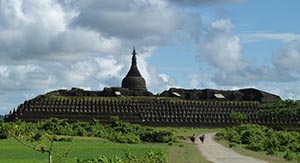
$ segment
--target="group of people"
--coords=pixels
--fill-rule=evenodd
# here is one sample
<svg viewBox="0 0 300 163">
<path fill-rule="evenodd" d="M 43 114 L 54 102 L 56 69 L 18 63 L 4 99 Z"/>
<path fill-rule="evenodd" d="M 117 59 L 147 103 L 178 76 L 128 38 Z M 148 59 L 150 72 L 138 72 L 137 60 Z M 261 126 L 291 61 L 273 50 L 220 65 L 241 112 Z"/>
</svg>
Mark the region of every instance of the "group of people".
<svg viewBox="0 0 300 163">
<path fill-rule="evenodd" d="M 199 138 L 199 140 L 202 142 L 200 143 L 204 143 L 205 135 L 206 134 L 202 134 Z M 192 134 L 194 135 L 190 138 L 192 142 L 194 142 L 196 138 L 195 134 Z"/>
</svg>

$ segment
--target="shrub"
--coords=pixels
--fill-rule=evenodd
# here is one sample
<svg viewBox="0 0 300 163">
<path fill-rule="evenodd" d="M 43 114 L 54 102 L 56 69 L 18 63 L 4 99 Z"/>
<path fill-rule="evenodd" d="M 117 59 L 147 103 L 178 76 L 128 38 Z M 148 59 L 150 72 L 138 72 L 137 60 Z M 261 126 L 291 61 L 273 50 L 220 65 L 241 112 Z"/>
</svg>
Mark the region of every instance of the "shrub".
<svg viewBox="0 0 300 163">
<path fill-rule="evenodd" d="M 88 134 L 89 133 L 85 130 L 86 129 L 82 127 L 79 123 L 75 123 L 73 127 L 73 136 L 87 136 Z"/>
<path fill-rule="evenodd" d="M 160 151 L 155 151 L 151 150 L 147 152 L 145 157 L 142 160 L 143 163 L 165 163 L 169 160 L 167 160 L 167 155 Z"/>
<path fill-rule="evenodd" d="M 239 123 L 243 123 L 246 119 L 247 121 L 247 117 L 248 118 L 246 114 L 240 112 L 236 112 L 232 111 L 230 114 L 230 118 L 238 122 Z"/>
<path fill-rule="evenodd" d="M 51 118 L 40 122 L 37 124 L 39 129 L 47 132 L 51 132 L 58 135 L 67 135 L 69 134 L 71 130 L 68 123 L 66 119 Z"/>
<path fill-rule="evenodd" d="M 173 133 L 171 132 L 166 131 L 150 130 L 149 132 L 149 130 L 141 134 L 141 140 L 143 140 L 145 142 L 156 142 L 163 143 L 174 142 L 176 139 Z"/>
<path fill-rule="evenodd" d="M 32 134 L 32 139 L 35 141 L 40 141 L 43 135 L 43 132 L 39 131 L 37 131 Z"/>
<path fill-rule="evenodd" d="M 243 124 L 238 126 L 226 128 L 217 134 L 216 133 L 217 139 L 221 139 L 228 140 L 230 146 L 234 146 L 236 144 L 243 144 L 248 149 L 256 151 L 265 151 L 272 156 L 278 152 L 290 151 L 285 154 L 284 158 L 288 160 L 298 159 L 298 155 L 294 155 L 300 152 L 300 142 L 299 144 L 300 136 L 300 132 L 292 131 L 276 131 L 272 129 L 267 127 L 254 124 Z"/>
<path fill-rule="evenodd" d="M 9 137 L 9 133 L 10 127 L 9 125 L 3 122 L 0 122 L 0 139 L 7 139 Z"/>
<path fill-rule="evenodd" d="M 125 158 L 121 158 L 116 156 L 106 156 L 102 155 L 99 157 L 95 159 L 77 159 L 77 163 L 166 163 L 168 162 L 167 157 L 167 155 L 160 151 L 156 151 L 150 150 L 141 158 L 139 159 L 134 155 L 129 152 L 126 152 L 125 154 Z"/>
<path fill-rule="evenodd" d="M 296 154 L 289 151 L 290 152 L 286 152 L 285 156 L 284 154 L 284 159 L 288 160 L 286 161 L 291 161 L 295 159 L 296 159 L 297 155 Z"/>
<path fill-rule="evenodd" d="M 100 163 L 124 163 L 124 162 L 120 157 L 114 156 L 109 157 L 105 156 L 101 156 L 96 160 Z"/>
<path fill-rule="evenodd" d="M 139 137 L 137 137 L 139 136 L 134 134 L 128 133 L 129 134 L 124 134 L 120 132 L 115 132 L 117 133 L 113 133 L 111 138 L 109 139 L 112 141 L 120 143 L 128 143 L 132 144 L 141 143 L 141 141 Z"/>
<path fill-rule="evenodd" d="M 112 134 L 114 139 L 114 136 L 118 142 L 124 142 L 126 143 L 128 141 L 133 142 L 131 143 L 138 142 L 137 143 L 142 141 L 145 142 L 155 142 L 162 143 L 175 142 L 176 138 L 172 132 L 168 131 L 163 131 L 148 127 L 143 127 L 140 125 L 136 124 L 132 124 L 121 121 L 117 118 L 113 118 L 113 120 L 111 126 L 111 131 L 109 131 L 113 133 L 117 133 L 116 135 Z M 123 135 L 123 136 L 120 135 L 124 134 Z"/>
<path fill-rule="evenodd" d="M 77 159 L 77 163 L 125 163 L 120 157 L 114 156 L 109 157 L 107 156 L 102 155 L 97 158 L 95 159 L 81 159 L 83 160 Z"/>
<path fill-rule="evenodd" d="M 256 142 L 254 141 L 246 145 L 246 148 L 256 151 L 263 151 L 265 149 L 264 146 L 263 142 Z"/>
<path fill-rule="evenodd" d="M 130 133 L 134 134 L 139 135 L 144 132 L 147 128 L 146 127 L 144 128 L 140 125 L 136 124 L 132 124 L 122 121 L 118 118 L 116 117 L 112 117 L 112 120 L 111 127 L 114 131 L 119 132 L 126 134 Z"/>
<path fill-rule="evenodd" d="M 237 144 L 232 142 L 230 142 L 229 145 L 230 148 L 236 147 Z"/>
<path fill-rule="evenodd" d="M 226 140 L 227 140 L 234 143 L 239 144 L 241 143 L 241 136 L 238 131 L 233 128 L 234 129 L 227 128 L 225 131 L 226 135 L 225 133 L 226 137 L 225 135 Z"/>
<path fill-rule="evenodd" d="M 92 126 L 92 129 L 89 131 L 91 132 L 90 136 L 99 137 L 100 137 L 104 138 L 108 136 L 107 132 L 105 128 L 99 121 L 95 120 L 89 124 L 91 125 L 89 126 Z"/>
</svg>

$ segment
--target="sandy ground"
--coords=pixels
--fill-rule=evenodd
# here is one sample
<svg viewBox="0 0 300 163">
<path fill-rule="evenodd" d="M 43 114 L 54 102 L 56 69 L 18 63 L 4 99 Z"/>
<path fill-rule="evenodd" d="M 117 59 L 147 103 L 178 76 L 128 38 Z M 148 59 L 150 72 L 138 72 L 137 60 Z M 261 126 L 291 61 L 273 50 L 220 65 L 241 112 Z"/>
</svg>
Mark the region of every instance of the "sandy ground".
<svg viewBox="0 0 300 163">
<path fill-rule="evenodd" d="M 201 143 L 199 139 L 196 139 L 197 146 L 199 150 L 206 159 L 214 163 L 268 163 L 265 161 L 259 160 L 251 157 L 245 156 L 243 156 L 237 153 L 229 148 L 223 146 L 213 141 L 213 139 L 212 139 L 215 134 L 216 133 L 207 133 L 209 134 L 205 134 L 205 140 L 203 144 Z"/>
</svg>

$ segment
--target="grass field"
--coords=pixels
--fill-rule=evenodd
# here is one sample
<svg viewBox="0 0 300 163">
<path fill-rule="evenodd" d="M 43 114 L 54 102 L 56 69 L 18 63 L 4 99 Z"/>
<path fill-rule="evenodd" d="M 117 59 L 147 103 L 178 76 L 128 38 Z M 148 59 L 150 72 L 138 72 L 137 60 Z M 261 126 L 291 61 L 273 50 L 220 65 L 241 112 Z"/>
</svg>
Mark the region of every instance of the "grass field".
<svg viewBox="0 0 300 163">
<path fill-rule="evenodd" d="M 179 142 L 171 144 L 150 143 L 136 144 L 123 144 L 113 143 L 106 140 L 97 138 L 81 137 L 74 137 L 72 142 L 55 142 L 53 148 L 53 157 L 54 161 L 58 158 L 65 152 L 69 151 L 67 158 L 67 163 L 76 162 L 76 157 L 81 159 L 88 158 L 95 158 L 100 155 L 104 155 L 111 156 L 116 155 L 116 156 L 124 157 L 127 150 L 138 157 L 140 157 L 145 154 L 149 150 L 160 150 L 168 154 L 170 163 L 209 163 L 200 154 L 197 149 L 195 145 L 186 139 L 194 133 L 199 134 L 206 132 L 216 131 L 216 129 L 204 129 L 182 128 L 166 128 L 172 131 L 182 138 Z M 47 162 L 47 154 L 43 154 L 35 151 L 22 145 L 12 138 L 5 140 L 0 140 L 0 162 L 7 163 L 43 163 Z"/>
<path fill-rule="evenodd" d="M 100 155 L 104 155 L 111 156 L 116 155 L 116 156 L 124 157 L 127 150 L 133 154 L 137 156 L 141 156 L 149 150 L 152 149 L 156 150 L 157 149 L 167 152 L 168 150 L 168 144 L 121 144 L 105 141 L 101 139 L 79 138 L 74 138 L 73 142 L 55 142 L 53 148 L 53 153 L 54 153 L 53 157 L 54 161 L 63 154 L 69 150 L 69 154 L 67 158 L 67 162 L 75 162 L 76 157 L 81 159 L 90 158 L 95 158 Z M 7 163 L 32 163 L 47 162 L 47 154 L 43 154 L 35 151 L 22 145 L 12 138 L 7 140 L 1 140 L 0 143 L 1 144 L 0 149 L 0 162 Z"/>
</svg>

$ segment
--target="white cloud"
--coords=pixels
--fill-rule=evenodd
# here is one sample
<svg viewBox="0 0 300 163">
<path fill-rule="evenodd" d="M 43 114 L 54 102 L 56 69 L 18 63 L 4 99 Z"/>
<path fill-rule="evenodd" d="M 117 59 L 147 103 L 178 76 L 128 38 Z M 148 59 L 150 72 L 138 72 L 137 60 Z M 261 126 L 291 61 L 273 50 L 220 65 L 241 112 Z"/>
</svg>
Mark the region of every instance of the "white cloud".
<svg viewBox="0 0 300 163">
<path fill-rule="evenodd" d="M 253 59 L 246 58 L 243 53 L 243 47 L 240 40 L 239 36 L 232 34 L 232 31 L 235 26 L 230 19 L 221 19 L 213 22 L 210 28 L 208 28 L 207 32 L 202 40 L 196 45 L 199 52 L 198 56 L 199 60 L 207 63 L 211 66 L 215 68 L 216 70 L 212 79 L 216 84 L 221 85 L 245 85 L 252 82 L 259 82 L 273 80 L 286 80 L 283 78 L 276 76 L 275 72 L 271 70 L 268 66 L 257 66 Z"/>
<path fill-rule="evenodd" d="M 299 65 L 300 57 L 300 42 L 295 40 L 296 41 L 293 41 L 281 48 L 281 49 L 274 51 L 273 56 L 273 63 L 276 67 L 277 69 L 281 71 L 285 71 L 289 73 L 296 72 L 299 77 L 300 73 L 300 63 Z"/>
<path fill-rule="evenodd" d="M 7 77 L 9 75 L 8 68 L 5 66 L 0 66 L 0 76 L 3 77 Z"/>
<path fill-rule="evenodd" d="M 159 0 L 145 0 L 141 1 L 131 0 L 118 1 L 74 0 L 66 0 L 62 1 L 50 0 L 37 1 L 33 0 L 2 0 L 0 7 L 0 87 L 2 93 L 16 99 L 7 100 L 5 95 L 0 97 L 1 103 L 3 108 L 11 108 L 30 96 L 39 94 L 54 89 L 75 87 L 88 88 L 96 90 L 101 89 L 105 86 L 120 86 L 121 80 L 126 73 L 130 63 L 129 47 L 136 45 L 140 54 L 138 58 L 139 68 L 146 80 L 150 90 L 157 90 L 173 82 L 172 78 L 166 75 L 162 76 L 147 60 L 157 45 L 167 44 L 174 39 L 178 31 L 183 30 L 181 13 L 167 1 Z"/>
<path fill-rule="evenodd" d="M 178 18 L 175 9 L 170 6 L 166 1 L 160 0 L 146 0 L 140 1 L 132 0 L 128 0 L 120 2 L 119 0 L 102 1 L 92 0 L 86 5 L 81 5 L 80 8 L 81 11 L 79 15 L 72 20 L 72 27 L 81 27 L 92 30 L 96 31 L 102 34 L 106 37 L 115 37 L 126 40 L 132 42 L 139 42 L 143 44 L 154 45 L 162 44 L 165 39 L 173 34 L 177 29 L 180 24 L 177 21 Z"/>
<path fill-rule="evenodd" d="M 229 19 L 223 19 L 213 22 L 211 27 L 208 31 L 203 40 L 198 44 L 198 48 L 200 52 L 199 57 L 203 59 L 213 66 L 228 72 L 233 72 L 239 69 L 244 68 L 245 62 L 243 59 L 242 50 L 242 46 L 239 37 L 231 34 L 230 32 L 234 26 Z"/>
<path fill-rule="evenodd" d="M 276 40 L 286 43 L 288 43 L 294 40 L 300 40 L 300 36 L 299 34 L 289 33 L 280 33 L 262 32 L 252 32 L 254 33 L 249 32 L 247 33 L 242 33 L 238 35 L 241 37 L 242 41 L 246 43 L 253 42 L 267 41 Z"/>
<path fill-rule="evenodd" d="M 231 21 L 230 19 L 223 19 L 219 20 L 211 23 L 213 24 L 211 25 L 213 29 L 218 30 L 222 32 L 224 32 L 229 33 L 235 26 Z"/>
<path fill-rule="evenodd" d="M 22 100 L 28 99 L 51 90 L 66 88 L 70 89 L 72 87 L 88 88 L 94 90 L 102 90 L 104 86 L 119 86 L 121 78 L 123 77 L 123 65 L 118 62 L 113 56 L 107 56 L 109 57 L 95 58 L 91 57 L 81 61 L 65 64 L 58 62 L 43 62 L 26 64 L 10 65 L 2 65 L 0 68 L 0 89 L 5 93 L 0 96 L 1 104 L 3 108 L 11 109 L 22 102 Z M 6 113 L 1 111 L 1 114 Z"/>
<path fill-rule="evenodd" d="M 167 85 L 168 87 L 172 87 L 173 86 L 177 84 L 175 83 L 177 83 L 175 79 L 174 79 L 170 76 L 164 73 L 159 74 L 158 76 L 161 80 L 163 83 L 162 85 Z"/>
<path fill-rule="evenodd" d="M 207 6 L 223 4 L 228 3 L 240 3 L 246 1 L 244 0 L 168 0 L 172 3 L 177 3 L 179 5 L 183 5 L 192 7 Z"/>
<path fill-rule="evenodd" d="M 123 67 L 123 65 L 119 63 L 116 59 L 111 56 L 110 57 L 98 58 L 89 58 L 85 60 L 76 62 L 68 65 L 62 65 L 61 69 L 62 69 L 60 73 L 55 74 L 57 79 L 63 81 L 60 86 L 68 87 L 72 86 L 83 87 L 88 87 L 92 89 L 101 89 L 105 86 L 107 86 L 110 84 L 116 84 L 116 82 L 121 80 L 121 74 L 120 74 Z M 119 84 L 118 85 L 114 85 L 114 86 L 118 86 Z"/>
<path fill-rule="evenodd" d="M 179 32 L 189 27 L 184 26 L 184 14 L 166 1 L 160 0 L 147 0 L 143 1 L 125 0 L 121 2 L 116 0 L 108 1 L 99 1 L 93 0 L 77 1 L 73 0 L 63 1 L 49 0 L 41 1 L 29 0 L 25 1 L 19 0 L 4 0 L 1 5 L 0 16 L 0 63 L 13 62 L 32 60 L 53 60 L 69 61 L 80 60 L 88 55 L 97 53 L 119 55 L 124 53 L 125 49 L 134 45 L 145 48 L 167 44 L 175 39 Z"/>
<path fill-rule="evenodd" d="M 189 81 L 189 86 L 186 86 L 194 89 L 196 88 L 198 89 L 213 88 L 217 88 L 217 84 L 210 79 L 212 78 L 211 74 L 207 73 L 208 72 L 203 70 L 201 71 L 200 69 L 200 72 L 196 74 L 188 74 L 187 77 L 188 78 L 190 82 Z"/>
</svg>

